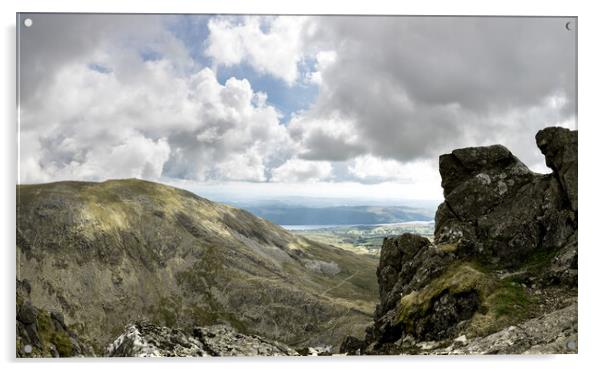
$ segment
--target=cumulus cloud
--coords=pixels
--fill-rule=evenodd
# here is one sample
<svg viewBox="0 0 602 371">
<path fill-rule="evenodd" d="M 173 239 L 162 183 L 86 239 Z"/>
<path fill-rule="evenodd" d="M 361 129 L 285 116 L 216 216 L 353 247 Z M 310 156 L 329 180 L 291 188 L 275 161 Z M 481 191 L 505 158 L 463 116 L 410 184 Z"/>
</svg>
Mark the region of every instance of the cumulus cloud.
<svg viewBox="0 0 602 371">
<path fill-rule="evenodd" d="M 210 20 L 208 27 L 210 32 L 205 53 L 214 60 L 217 65 L 232 66 L 244 62 L 249 64 L 258 71 L 262 73 L 268 73 L 291 84 L 295 82 L 299 76 L 298 65 L 302 60 L 304 51 L 302 43 L 307 17 L 258 17 L 248 16 L 243 18 L 233 17 L 220 17 Z"/>
<path fill-rule="evenodd" d="M 557 18 L 393 17 L 325 17 L 315 19 L 313 37 L 306 41 L 336 52 L 336 60 L 326 69 L 320 72 L 321 88 L 316 104 L 308 114 L 315 118 L 331 117 L 334 113 L 353 123 L 353 135 L 358 136 L 368 152 L 377 156 L 405 161 L 433 157 L 459 146 L 477 145 L 497 141 L 505 144 L 530 162 L 541 162 L 542 156 L 532 157 L 533 137 L 538 129 L 563 122 L 570 123 L 575 121 L 575 34 L 562 27 L 566 20 Z M 517 132 L 530 140 L 529 146 L 512 145 Z M 319 153 L 321 149 L 306 141 L 308 152 Z M 340 137 L 344 144 L 349 139 Z M 348 159 L 357 154 L 350 152 Z"/>
<path fill-rule="evenodd" d="M 365 183 L 377 183 L 389 181 L 393 181 L 403 183 L 422 183 L 433 182 L 436 184 L 439 180 L 439 176 L 435 169 L 435 161 L 426 160 L 404 163 L 391 159 L 384 159 L 376 157 L 372 155 L 363 155 L 353 159 L 348 167 L 350 174 L 358 181 Z"/>
<path fill-rule="evenodd" d="M 52 78 L 36 87 L 36 92 L 41 98 L 21 101 L 21 134 L 23 150 L 21 154 L 21 181 L 28 182 L 67 179 L 104 179 L 114 177 L 138 177 L 156 179 L 162 176 L 204 181 L 225 180 L 265 181 L 271 168 L 281 165 L 289 158 L 294 147 L 286 128 L 280 124 L 276 110 L 267 104 L 265 94 L 255 92 L 247 80 L 231 78 L 221 85 L 212 70 L 198 66 L 198 72 L 187 73 L 181 64 L 187 60 L 166 53 L 175 47 L 157 48 L 162 58 L 144 59 L 140 49 L 133 49 L 118 42 L 98 44 L 90 50 L 72 54 L 71 58 L 54 67 Z M 144 47 L 160 44 L 155 33 L 150 33 Z M 93 68 L 94 63 L 106 64 L 106 69 Z M 22 74 L 29 75 L 29 65 L 23 65 Z M 62 40 L 53 40 L 55 48 Z M 177 46 L 179 40 L 169 39 Z"/>
<path fill-rule="evenodd" d="M 292 158 L 282 165 L 276 168 L 272 172 L 272 180 L 275 182 L 289 182 L 293 183 L 298 182 L 317 182 L 321 180 L 327 180 L 332 170 L 332 165 L 327 161 L 310 161 L 296 158 Z"/>
<path fill-rule="evenodd" d="M 313 160 L 343 161 L 360 154 L 365 153 L 367 149 L 363 145 L 353 121 L 336 113 L 325 117 L 315 116 L 310 113 L 305 113 L 301 115 L 293 117 L 288 126 L 289 132 L 298 144 L 300 157 L 304 159 Z"/>
<path fill-rule="evenodd" d="M 319 51 L 316 55 L 315 59 L 316 59 L 315 67 L 313 71 L 307 73 L 307 81 L 319 85 L 322 83 L 322 73 L 336 62 L 336 51 L 332 50 L 328 50 L 326 51 Z"/>
</svg>

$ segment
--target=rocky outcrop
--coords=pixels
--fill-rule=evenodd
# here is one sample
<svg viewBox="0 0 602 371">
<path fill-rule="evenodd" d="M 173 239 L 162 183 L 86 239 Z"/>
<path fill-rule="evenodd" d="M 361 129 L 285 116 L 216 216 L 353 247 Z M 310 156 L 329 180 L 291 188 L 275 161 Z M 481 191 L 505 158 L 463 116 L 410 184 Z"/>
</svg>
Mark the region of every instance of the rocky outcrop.
<svg viewBox="0 0 602 371">
<path fill-rule="evenodd" d="M 575 232 L 577 223 L 575 211 L 571 207 L 568 195 L 564 190 L 557 171 L 552 174 L 542 175 L 533 173 L 504 147 L 497 145 L 488 147 L 459 149 L 440 157 L 440 170 L 445 199 L 438 209 L 436 216 L 435 242 L 439 244 L 457 243 L 464 240 L 474 244 L 475 252 L 483 262 L 506 268 L 514 268 L 535 251 L 557 249 Z M 574 182 L 567 178 L 565 182 Z"/>
<path fill-rule="evenodd" d="M 217 325 L 206 327 L 196 327 L 189 333 L 179 329 L 158 326 L 143 322 L 129 325 L 124 333 L 119 336 L 106 350 L 106 356 L 111 357 L 192 357 L 215 356 L 292 356 L 299 355 L 296 351 L 281 343 L 264 339 L 258 336 L 246 335 L 239 333 L 227 325 Z"/>
<path fill-rule="evenodd" d="M 576 349 L 553 345 L 568 339 L 576 341 L 576 326 L 563 327 L 566 321 L 576 324 L 576 310 L 562 308 L 567 299 L 576 298 L 577 276 L 577 132 L 561 128 L 547 128 L 537 134 L 536 141 L 553 173 L 543 175 L 532 172 L 506 148 L 500 145 L 459 149 L 440 157 L 440 170 L 445 200 L 437 210 L 434 241 L 410 233 L 384 240 L 377 272 L 380 302 L 375 311 L 373 325 L 367 328 L 365 340 L 348 337 L 341 346 L 341 351 L 348 354 L 392 354 L 426 352 L 436 353 L 433 349 L 445 348 L 448 353 L 471 353 L 572 352 Z M 549 299 L 561 297 L 562 304 Z M 458 344 L 452 340 L 458 337 L 463 340 Z M 429 349 L 416 348 L 418 343 Z"/>
<path fill-rule="evenodd" d="M 72 357 L 95 356 L 92 348 L 79 338 L 75 331 L 65 324 L 63 313 L 54 311 L 50 312 L 36 307 L 30 301 L 31 286 L 27 280 L 16 280 L 16 357 L 41 357 L 46 358 L 55 357 Z"/>
</svg>

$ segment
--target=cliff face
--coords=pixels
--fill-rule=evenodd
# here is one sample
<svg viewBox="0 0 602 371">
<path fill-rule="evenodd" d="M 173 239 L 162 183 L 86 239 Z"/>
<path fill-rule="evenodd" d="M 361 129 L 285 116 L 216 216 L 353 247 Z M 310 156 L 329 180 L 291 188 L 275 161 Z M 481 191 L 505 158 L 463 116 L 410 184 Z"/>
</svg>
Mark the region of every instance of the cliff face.
<svg viewBox="0 0 602 371">
<path fill-rule="evenodd" d="M 91 344 L 98 355 L 103 354 L 106 345 L 120 335 L 131 322 L 147 321 L 159 326 L 181 328 L 189 332 L 195 327 L 225 324 L 243 334 L 258 335 L 298 347 L 338 344 L 346 334 L 361 334 L 368 323 L 376 301 L 377 284 L 374 276 L 377 260 L 368 256 L 361 256 L 296 236 L 243 210 L 212 202 L 185 191 L 159 184 L 136 180 L 118 180 L 99 183 L 71 182 L 17 186 L 17 279 L 29 288 L 21 301 L 23 308 L 38 308 L 60 333 L 55 340 L 66 344 L 69 337 Z M 33 329 L 39 329 L 45 324 L 26 316 L 17 337 L 18 356 L 76 355 L 80 353 L 75 346 L 64 352 L 49 352 L 50 347 L 58 345 L 51 341 L 51 333 L 44 342 L 35 342 Z M 54 326 L 47 317 L 51 312 L 61 316 L 62 322 Z M 34 347 L 32 353 L 21 352 L 26 345 Z M 62 325 L 74 334 L 63 331 Z"/>
<path fill-rule="evenodd" d="M 341 348 L 341 352 L 385 354 L 416 353 L 469 353 L 576 352 L 577 234 L 577 132 L 559 128 L 547 128 L 537 134 L 536 141 L 553 173 L 544 175 L 533 173 L 503 146 L 465 148 L 440 156 L 440 171 L 445 200 L 437 210 L 434 242 L 416 235 L 406 234 L 384 240 L 377 272 L 380 300 L 374 315 L 374 324 L 367 329 L 365 340 L 347 338 Z M 519 347 L 484 346 L 500 339 L 513 338 Z M 529 323 L 521 328 L 540 329 L 519 335 L 507 326 Z"/>
</svg>

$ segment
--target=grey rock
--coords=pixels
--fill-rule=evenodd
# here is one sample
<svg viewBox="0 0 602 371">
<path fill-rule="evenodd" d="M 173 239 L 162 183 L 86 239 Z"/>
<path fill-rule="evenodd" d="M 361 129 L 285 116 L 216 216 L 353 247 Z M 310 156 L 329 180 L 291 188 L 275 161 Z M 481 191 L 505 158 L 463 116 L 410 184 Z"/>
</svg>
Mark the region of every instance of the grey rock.
<svg viewBox="0 0 602 371">
<path fill-rule="evenodd" d="M 570 201 L 571 207 L 573 211 L 577 212 L 578 208 L 577 203 L 578 199 L 577 195 L 578 191 L 577 183 L 578 165 L 578 136 L 577 131 L 572 131 L 565 128 L 555 127 L 551 127 L 539 131 L 536 136 L 537 145 L 545 156 L 547 166 L 553 169 Z"/>
<path fill-rule="evenodd" d="M 296 351 L 283 344 L 253 335 L 242 334 L 225 325 L 217 325 L 206 327 L 196 327 L 190 332 L 175 328 L 163 327 L 144 322 L 139 322 L 127 326 L 126 330 L 106 348 L 106 356 L 111 357 L 182 357 L 217 356 L 288 356 L 299 355 Z"/>
<path fill-rule="evenodd" d="M 193 334 L 200 339 L 210 354 L 214 356 L 289 356 L 298 355 L 296 351 L 281 343 L 263 338 L 255 335 L 245 335 L 237 332 L 228 326 L 222 325 L 216 325 L 208 327 L 198 327 L 194 329 Z"/>
<path fill-rule="evenodd" d="M 420 339 L 433 340 L 440 340 L 452 337 L 457 331 L 456 326 L 463 321 L 470 319 L 479 307 L 480 301 L 479 294 L 474 291 L 469 291 L 456 294 L 452 294 L 447 292 L 432 302 L 432 307 L 420 318 L 415 323 L 415 330 L 414 334 Z"/>
<path fill-rule="evenodd" d="M 465 342 L 455 342 L 447 348 L 432 349 L 424 354 L 564 354 L 577 353 L 578 349 L 577 322 L 577 304 L 575 303 L 564 308 L 514 326 L 510 326 L 488 336 L 480 338 L 469 339 Z"/>
<path fill-rule="evenodd" d="M 105 355 L 109 357 L 181 357 L 188 356 L 192 357 L 208 355 L 200 341 L 194 337 L 183 332 L 182 330 L 156 326 L 146 323 L 138 323 L 128 326 L 124 332 L 108 346 Z"/>
<path fill-rule="evenodd" d="M 565 246 L 555 255 L 549 268 L 545 273 L 544 278 L 546 284 L 562 284 L 573 287 L 576 287 L 578 283 L 578 256 L 577 233 L 576 231 L 568 240 Z"/>
<path fill-rule="evenodd" d="M 394 308 L 401 295 L 421 288 L 445 269 L 452 259 L 450 255 L 443 252 L 432 244 L 427 238 L 409 233 L 406 233 L 400 236 L 384 239 L 380 257 L 380 261 L 377 271 L 380 298 L 381 302 L 378 307 L 376 315 L 379 316 Z"/>
<path fill-rule="evenodd" d="M 17 320 L 21 322 L 26 325 L 34 324 L 36 322 L 37 314 L 37 309 L 31 304 L 32 303 L 28 301 L 21 305 L 17 314 Z"/>
<path fill-rule="evenodd" d="M 576 133 L 556 128 L 549 128 L 538 132 L 538 144 L 546 156 L 547 164 L 554 170 L 554 174 L 542 175 L 533 173 L 509 151 L 501 145 L 459 149 L 440 157 L 440 170 L 445 199 L 438 209 L 436 216 L 435 243 L 442 244 L 469 240 L 473 242 L 481 260 L 486 263 L 508 268 L 517 266 L 530 254 L 537 250 L 559 249 L 576 230 L 576 183 L 577 152 Z"/>
<path fill-rule="evenodd" d="M 357 355 L 361 354 L 361 352 L 365 345 L 364 341 L 352 336 L 347 336 L 344 340 L 339 349 L 339 353 L 345 353 L 349 355 Z"/>
</svg>

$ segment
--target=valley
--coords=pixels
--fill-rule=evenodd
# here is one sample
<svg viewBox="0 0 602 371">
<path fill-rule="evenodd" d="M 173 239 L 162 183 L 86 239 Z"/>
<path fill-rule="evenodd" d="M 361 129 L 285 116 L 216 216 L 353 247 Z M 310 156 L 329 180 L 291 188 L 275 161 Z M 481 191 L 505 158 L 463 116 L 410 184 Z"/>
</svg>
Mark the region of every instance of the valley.
<svg viewBox="0 0 602 371">
<path fill-rule="evenodd" d="M 382 246 L 384 238 L 405 233 L 412 233 L 417 234 L 432 240 L 434 229 L 434 222 L 408 222 L 406 223 L 397 223 L 373 225 L 361 225 L 322 227 L 314 229 L 310 226 L 304 226 L 306 229 L 294 229 L 290 231 L 294 234 L 300 236 L 325 244 L 338 247 L 359 254 L 378 255 Z"/>
</svg>

